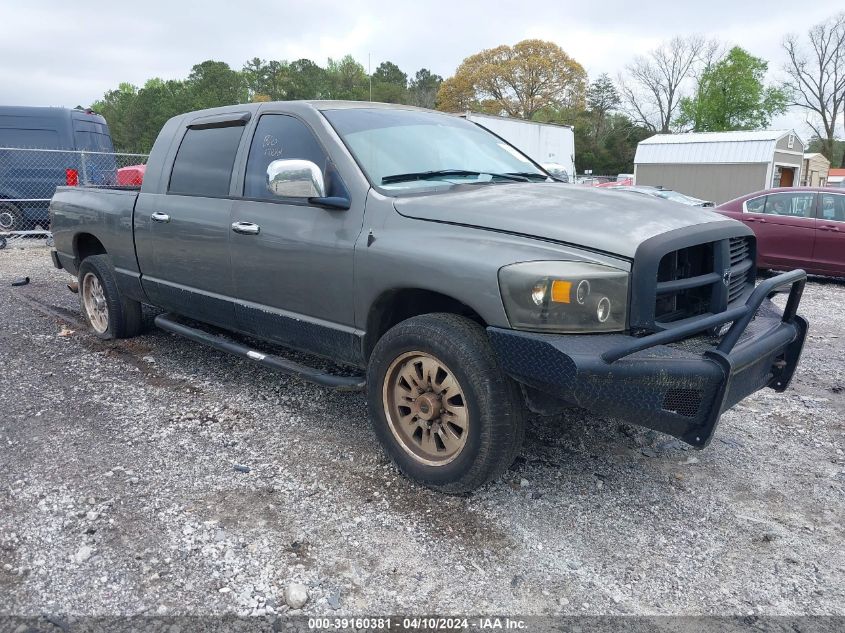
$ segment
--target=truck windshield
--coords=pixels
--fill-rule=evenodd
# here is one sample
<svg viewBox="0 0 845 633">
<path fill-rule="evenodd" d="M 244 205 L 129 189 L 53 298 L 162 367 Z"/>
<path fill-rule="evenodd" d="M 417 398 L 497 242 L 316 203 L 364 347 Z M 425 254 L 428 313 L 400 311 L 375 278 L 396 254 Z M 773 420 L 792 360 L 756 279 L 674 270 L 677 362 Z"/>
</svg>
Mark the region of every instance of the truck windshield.
<svg viewBox="0 0 845 633">
<path fill-rule="evenodd" d="M 373 185 L 388 190 L 409 190 L 437 187 L 449 188 L 457 184 L 529 181 L 545 181 L 549 177 L 517 150 L 489 132 L 459 117 L 428 112 L 369 108 L 323 110 L 324 115 L 342 138 Z"/>
</svg>

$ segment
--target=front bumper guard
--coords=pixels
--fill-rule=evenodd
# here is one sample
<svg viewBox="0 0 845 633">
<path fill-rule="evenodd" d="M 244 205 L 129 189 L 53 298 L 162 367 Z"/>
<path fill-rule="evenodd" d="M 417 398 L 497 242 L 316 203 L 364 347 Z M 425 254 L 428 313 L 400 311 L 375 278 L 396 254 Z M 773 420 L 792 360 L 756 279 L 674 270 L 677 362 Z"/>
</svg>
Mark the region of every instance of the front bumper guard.
<svg viewBox="0 0 845 633">
<path fill-rule="evenodd" d="M 641 337 L 620 334 L 564 335 L 524 332 L 494 327 L 488 328 L 489 337 L 506 372 L 517 381 L 543 393 L 602 415 L 615 417 L 669 434 L 697 448 L 703 448 L 709 443 L 722 413 L 752 393 L 765 387 L 784 392 L 792 379 L 802 351 L 809 323 L 796 313 L 807 277 L 803 270 L 795 270 L 763 281 L 752 291 L 745 304 L 717 314 L 695 319 L 657 333 Z M 770 300 L 772 295 L 789 286 L 789 296 L 782 314 Z M 727 323 L 732 323 L 723 336 L 704 334 L 719 329 Z"/>
</svg>

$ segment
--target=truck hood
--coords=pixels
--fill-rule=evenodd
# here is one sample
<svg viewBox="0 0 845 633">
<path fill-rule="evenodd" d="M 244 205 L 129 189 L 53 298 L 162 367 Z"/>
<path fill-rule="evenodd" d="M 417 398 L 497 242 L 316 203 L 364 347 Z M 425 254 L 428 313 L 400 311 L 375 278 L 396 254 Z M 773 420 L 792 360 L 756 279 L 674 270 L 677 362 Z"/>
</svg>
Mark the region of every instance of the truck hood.
<svg viewBox="0 0 845 633">
<path fill-rule="evenodd" d="M 470 185 L 458 187 L 451 191 L 396 198 L 393 203 L 398 213 L 409 218 L 456 224 L 529 236 L 556 241 L 633 259 L 638 244 L 656 235 L 698 224 L 725 221 L 725 217 L 714 212 L 629 192 L 617 192 L 557 183 L 509 183 L 497 185 Z"/>
</svg>

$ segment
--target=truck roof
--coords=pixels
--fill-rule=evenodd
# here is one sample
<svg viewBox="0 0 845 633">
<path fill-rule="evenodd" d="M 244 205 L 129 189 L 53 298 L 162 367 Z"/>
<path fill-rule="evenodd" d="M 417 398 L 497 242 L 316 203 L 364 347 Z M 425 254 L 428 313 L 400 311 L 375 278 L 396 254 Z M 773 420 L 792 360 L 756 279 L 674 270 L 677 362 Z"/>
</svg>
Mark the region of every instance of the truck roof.
<svg viewBox="0 0 845 633">
<path fill-rule="evenodd" d="M 294 110 L 301 108 L 310 109 L 316 111 L 346 109 L 378 109 L 407 110 L 433 112 L 449 116 L 455 116 L 448 113 L 408 105 L 376 102 L 360 101 L 326 100 L 293 100 L 289 101 L 278 101 L 238 104 L 188 112 L 177 117 L 189 115 L 193 118 L 200 118 L 204 116 L 237 112 L 244 112 L 255 113 L 261 108 L 276 105 L 283 105 Z"/>
</svg>

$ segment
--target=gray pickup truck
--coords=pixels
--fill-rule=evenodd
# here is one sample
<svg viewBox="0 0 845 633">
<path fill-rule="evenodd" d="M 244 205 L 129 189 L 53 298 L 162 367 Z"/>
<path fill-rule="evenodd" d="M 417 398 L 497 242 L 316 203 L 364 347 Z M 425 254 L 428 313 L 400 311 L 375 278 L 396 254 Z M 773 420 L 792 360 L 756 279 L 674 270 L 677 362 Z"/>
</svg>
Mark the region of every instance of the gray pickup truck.
<svg viewBox="0 0 845 633">
<path fill-rule="evenodd" d="M 95 334 L 102 338 L 129 337 L 140 332 L 142 303 L 165 310 L 155 320 L 161 328 L 322 385 L 344 389 L 366 389 L 374 432 L 398 467 L 410 477 L 440 491 L 464 493 L 503 473 L 520 450 L 527 411 L 549 415 L 571 405 L 670 434 L 699 449 L 708 444 L 722 412 L 761 388 L 787 389 L 801 354 L 808 323 L 796 313 L 806 275 L 796 270 L 755 283 L 755 238 L 745 225 L 705 210 L 609 190 L 599 191 L 556 182 L 536 163 L 493 133 L 459 117 L 407 107 L 345 102 L 280 102 L 244 105 L 188 113 L 168 120 L 153 147 L 141 191 L 61 187 L 51 202 L 54 265 L 78 276 L 82 309 Z M 354 370 L 329 373 L 292 361 L 249 340 L 265 341 L 330 359 Z M 774 293 L 790 292 L 784 311 L 770 300 Z"/>
</svg>

